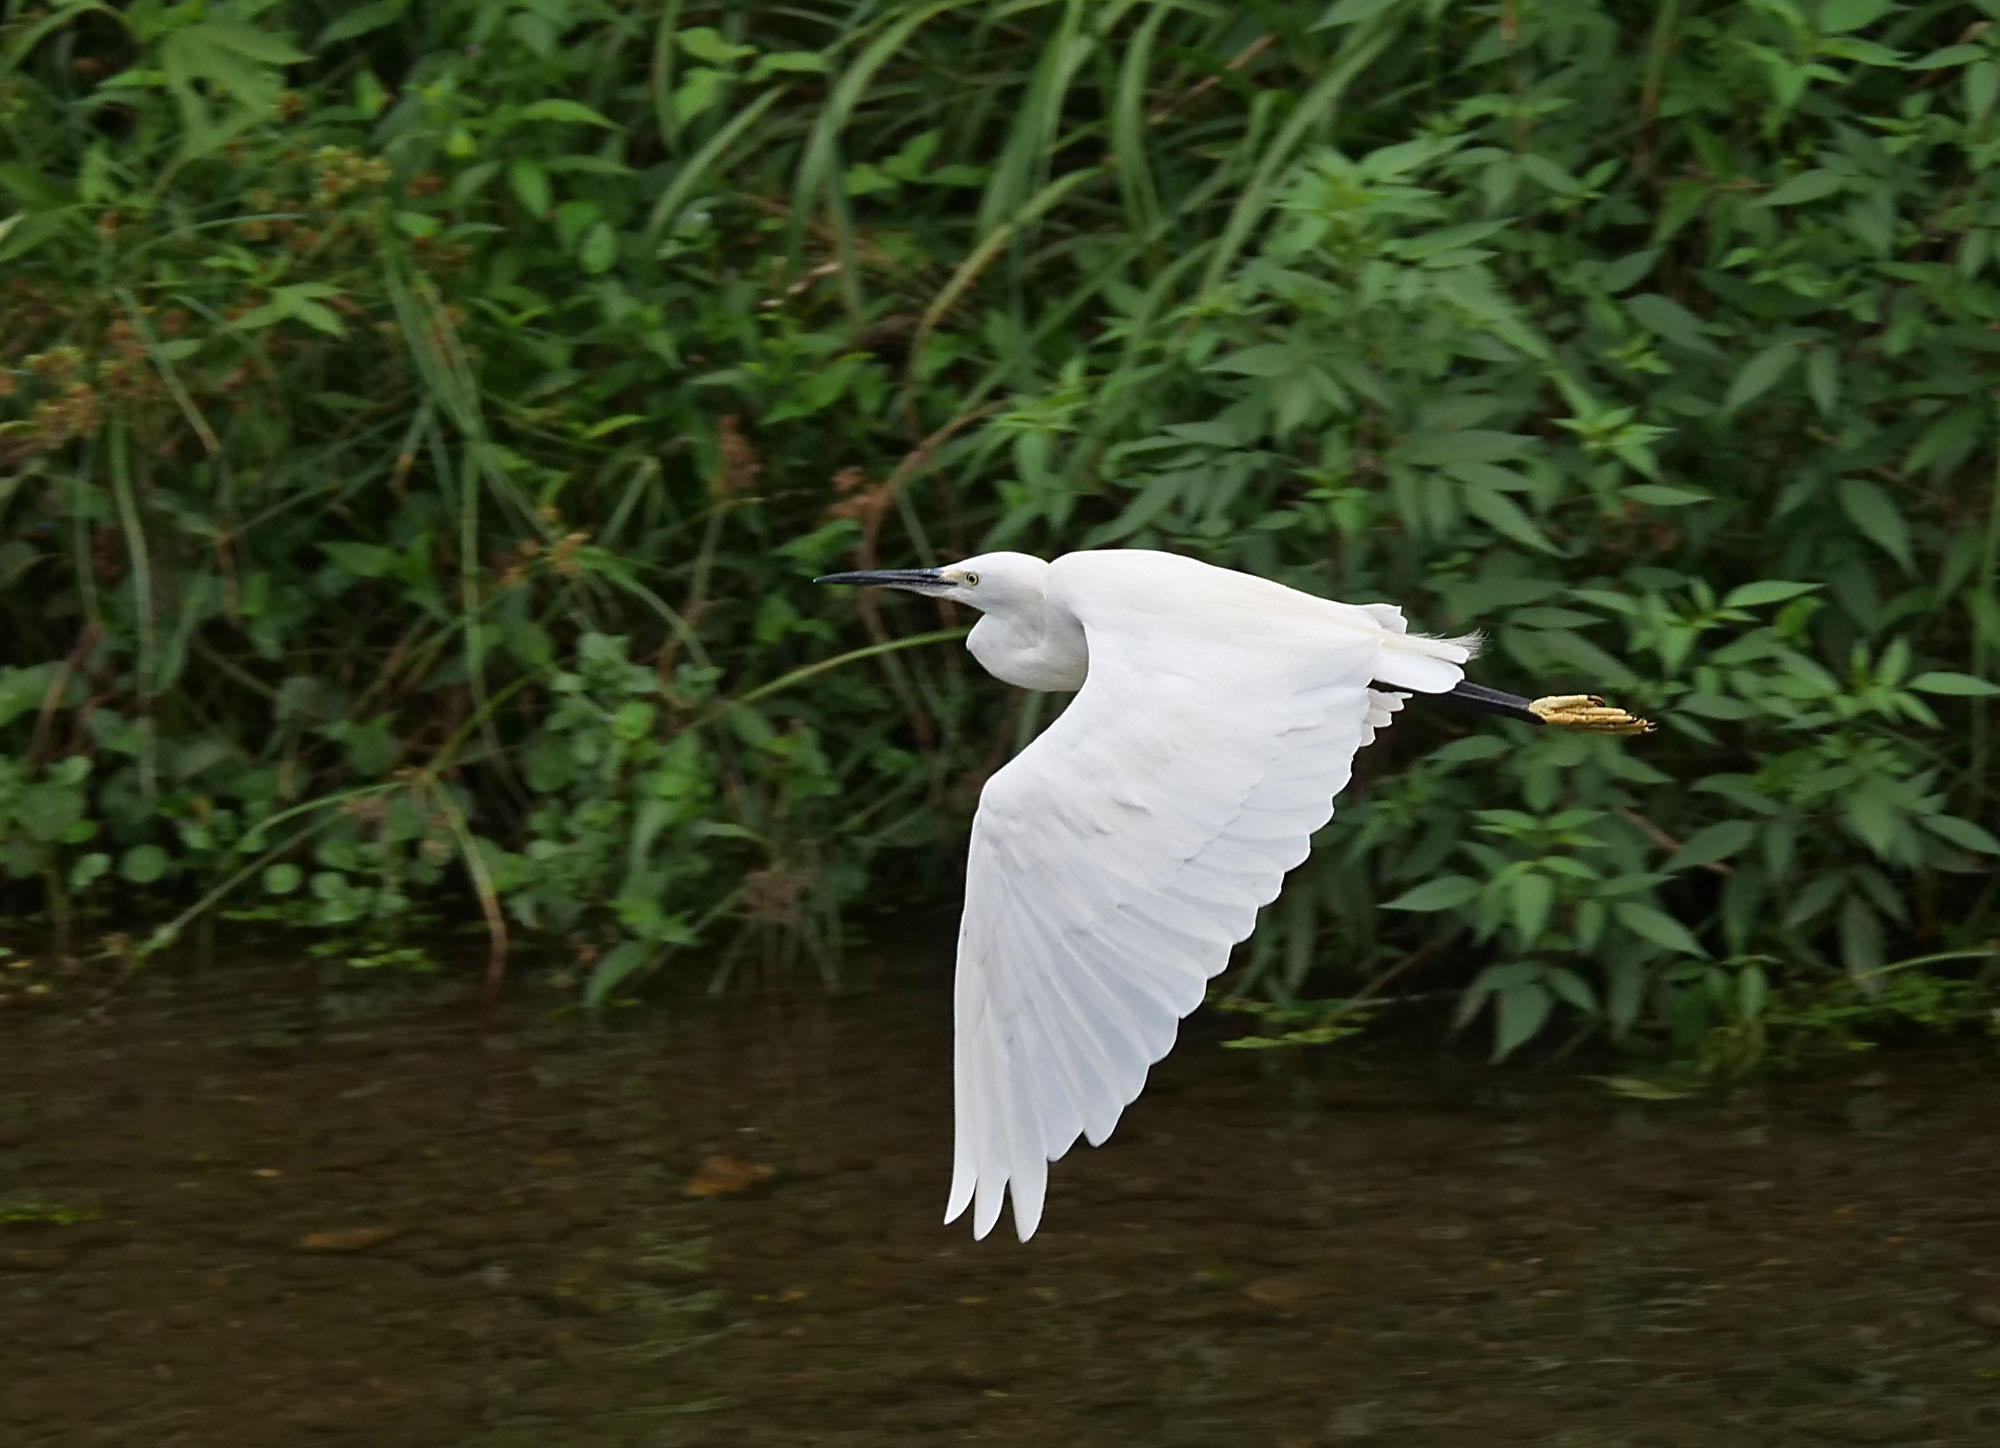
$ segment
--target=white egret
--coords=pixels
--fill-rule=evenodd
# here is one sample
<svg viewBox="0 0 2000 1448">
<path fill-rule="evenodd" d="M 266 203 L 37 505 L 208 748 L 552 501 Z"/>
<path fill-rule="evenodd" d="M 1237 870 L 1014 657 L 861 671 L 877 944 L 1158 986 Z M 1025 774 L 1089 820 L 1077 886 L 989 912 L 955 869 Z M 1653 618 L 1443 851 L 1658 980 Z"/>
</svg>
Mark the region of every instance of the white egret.
<svg viewBox="0 0 2000 1448">
<path fill-rule="evenodd" d="M 1525 699 L 1464 682 L 1480 639 L 1411 634 L 1395 605 L 1336 603 L 1253 576 L 1159 551 L 1078 551 L 1050 561 L 999 551 L 940 568 L 837 573 L 817 582 L 890 587 L 967 604 L 982 613 L 966 644 L 986 671 L 1023 689 L 1079 692 L 1069 708 L 984 786 L 973 824 L 955 978 L 954 1165 L 945 1222 L 972 1208 L 975 1239 L 989 1233 L 1010 1193 L 1016 1232 L 1026 1242 L 1043 1214 L 1047 1167 L 1081 1136 L 1100 1146 L 1195 1006 L 1330 816 L 1356 756 L 1414 693 L 1444 695 L 1541 723 L 1622 734 L 1652 727 L 1588 695 Z"/>
</svg>

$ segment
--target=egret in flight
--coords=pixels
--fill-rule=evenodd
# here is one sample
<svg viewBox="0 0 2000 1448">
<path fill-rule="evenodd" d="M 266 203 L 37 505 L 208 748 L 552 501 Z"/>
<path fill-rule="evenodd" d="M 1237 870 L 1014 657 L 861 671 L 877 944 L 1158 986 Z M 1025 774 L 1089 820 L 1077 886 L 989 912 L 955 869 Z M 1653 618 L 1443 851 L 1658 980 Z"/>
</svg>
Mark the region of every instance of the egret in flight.
<svg viewBox="0 0 2000 1448">
<path fill-rule="evenodd" d="M 1395 605 L 1339 603 L 1185 557 L 1137 549 L 1072 552 L 1051 562 L 1014 552 L 987 553 L 948 567 L 835 573 L 816 582 L 889 587 L 966 604 L 982 613 L 966 644 L 986 671 L 1019 688 L 1077 693 L 1069 708 L 984 786 L 973 823 L 955 977 L 954 1164 L 945 1222 L 972 1208 L 974 1238 L 986 1237 L 1011 1193 L 1015 1231 L 1025 1243 L 1043 1215 L 1047 1170 L 1081 1135 L 1100 1146 L 1218 974 L 1330 815 L 1355 758 L 1414 693 L 1441 695 L 1539 723 L 1609 733 L 1643 732 L 1652 726 L 1591 696 L 1516 697 L 1464 681 L 1480 639 L 1412 634 Z"/>
</svg>

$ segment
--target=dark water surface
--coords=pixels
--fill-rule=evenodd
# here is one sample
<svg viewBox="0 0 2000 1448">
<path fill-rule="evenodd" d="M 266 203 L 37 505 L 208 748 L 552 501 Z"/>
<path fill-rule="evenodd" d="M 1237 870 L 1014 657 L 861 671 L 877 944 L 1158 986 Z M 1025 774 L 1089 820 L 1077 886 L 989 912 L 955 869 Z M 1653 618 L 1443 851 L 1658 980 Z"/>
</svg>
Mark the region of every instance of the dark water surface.
<svg viewBox="0 0 2000 1448">
<path fill-rule="evenodd" d="M 596 1029 L 523 997 L 483 1037 L 464 998 L 294 997 L 283 973 L 244 968 L 153 980 L 92 1013 L 61 1003 L 0 1018 L 0 1444 L 56 1448 L 269 1445 L 1096 1445 L 1669 1445 L 2000 1444 L 2000 1066 L 1990 1052 L 1867 1060 L 1841 1078 L 1766 1090 L 1729 1108 L 1621 1104 L 1586 1086 L 1363 1049 L 1300 1059 L 1213 1049 L 1225 1026 L 1200 1017 L 1105 1150 L 1079 1150 L 1053 1170 L 1047 1221 L 1031 1245 L 938 1224 L 950 1166 L 949 1003 L 941 983 L 838 1001 L 770 997 L 666 1006 Z M 731 1184 L 774 1169 L 746 1191 L 691 1196 L 690 1184 Z"/>
</svg>

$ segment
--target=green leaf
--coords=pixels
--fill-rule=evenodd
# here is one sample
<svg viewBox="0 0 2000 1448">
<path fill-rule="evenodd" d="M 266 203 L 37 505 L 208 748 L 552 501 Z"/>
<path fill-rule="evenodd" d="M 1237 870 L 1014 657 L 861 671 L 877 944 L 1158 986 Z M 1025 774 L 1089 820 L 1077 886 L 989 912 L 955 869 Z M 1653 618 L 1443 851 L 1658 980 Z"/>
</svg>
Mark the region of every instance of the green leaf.
<svg viewBox="0 0 2000 1448">
<path fill-rule="evenodd" d="M 899 183 L 873 164 L 863 161 L 850 166 L 843 177 L 843 192 L 850 197 L 859 197 L 896 189 Z"/>
<path fill-rule="evenodd" d="M 524 158 L 513 161 L 509 167 L 509 182 L 516 196 L 527 210 L 538 218 L 547 216 L 552 204 L 551 186 L 546 169 L 536 161 Z"/>
<path fill-rule="evenodd" d="M 1972 449 L 1984 429 L 1989 415 L 1989 405 L 1983 401 L 1961 405 L 1946 413 L 1931 424 L 1904 458 L 1901 469 L 1906 475 L 1943 463 L 1936 471 L 1946 473 Z"/>
<path fill-rule="evenodd" d="M 1527 455 L 1535 448 L 1535 439 L 1516 434 L 1486 429 L 1467 428 L 1421 432 L 1407 439 L 1394 451 L 1396 461 L 1417 466 L 1434 467 L 1473 462 L 1493 463 Z"/>
<path fill-rule="evenodd" d="M 1080 546 L 1087 549 L 1127 537 L 1144 527 L 1179 500 L 1186 487 L 1186 475 L 1179 470 L 1154 477 L 1126 506 L 1117 517 L 1098 526 L 1085 535 Z"/>
<path fill-rule="evenodd" d="M 1865 787 L 1849 791 L 1844 800 L 1842 812 L 1847 828 L 1880 858 L 1893 859 L 1905 837 L 1906 827 L 1889 794 L 1885 790 Z"/>
<path fill-rule="evenodd" d="M 1851 974 L 1861 976 L 1879 970 L 1884 962 L 1884 937 L 1880 918 L 1858 892 L 1852 892 L 1843 901 L 1838 917 L 1840 945 L 1844 963 Z"/>
<path fill-rule="evenodd" d="M 267 867 L 262 873 L 262 886 L 268 894 L 284 895 L 294 893 L 303 882 L 303 873 L 298 865 L 282 862 Z"/>
<path fill-rule="evenodd" d="M 531 102 L 518 113 L 518 119 L 525 121 L 540 121 L 587 124 L 614 130 L 622 129 L 618 124 L 591 107 L 570 99 L 553 97 Z"/>
<path fill-rule="evenodd" d="M 1480 884 L 1469 876 L 1449 875 L 1428 881 L 1415 887 L 1385 904 L 1382 908 L 1422 912 L 1435 912 L 1453 909 L 1468 903 L 1480 893 Z"/>
<path fill-rule="evenodd" d="M 397 22 L 410 7 L 411 0 L 371 0 L 371 2 L 355 6 L 340 14 L 323 28 L 313 45 L 315 50 L 324 51 L 336 43 L 385 28 Z"/>
<path fill-rule="evenodd" d="M 1927 671 L 1910 680 L 1906 687 L 1917 691 L 1940 695 L 1978 697 L 1989 697 L 2000 693 L 2000 685 L 1968 674 L 1948 671 Z"/>
<path fill-rule="evenodd" d="M 1906 522 L 1887 491 L 1872 480 L 1855 477 L 1844 477 L 1838 481 L 1836 491 L 1841 507 L 1860 532 L 1902 565 L 1906 571 L 1914 571 L 1910 533 Z"/>
<path fill-rule="evenodd" d="M 621 984 L 655 964 L 661 956 L 660 948 L 646 942 L 627 940 L 613 947 L 597 963 L 585 988 L 584 1003 L 589 1010 L 601 1008 Z"/>
<path fill-rule="evenodd" d="M 395 569 L 398 559 L 397 554 L 390 549 L 379 545 L 350 542 L 320 543 L 320 548 L 334 565 L 343 571 L 360 578 L 379 578 L 389 576 Z"/>
<path fill-rule="evenodd" d="M 1744 968 L 1738 978 L 1738 1015 L 1745 1020 L 1755 1020 L 1762 1015 L 1768 996 L 1768 980 L 1762 968 L 1754 963 Z"/>
<path fill-rule="evenodd" d="M 337 337 L 345 336 L 345 325 L 333 310 L 316 301 L 300 298 L 288 299 L 286 309 L 289 315 L 326 335 Z"/>
<path fill-rule="evenodd" d="M 1842 190 L 1846 184 L 1846 178 L 1839 173 L 1826 169 L 1814 169 L 1795 175 L 1777 186 L 1763 196 L 1763 205 L 1774 207 L 1799 204 L 1825 198 Z"/>
<path fill-rule="evenodd" d="M 578 251 L 578 261 L 585 271 L 592 274 L 600 274 L 608 270 L 617 259 L 619 248 L 617 234 L 609 223 L 599 220 L 585 233 Z"/>
<path fill-rule="evenodd" d="M 710 64 L 724 64 L 757 53 L 754 46 L 729 42 L 716 29 L 699 25 L 679 31 L 675 38 L 682 50 L 695 60 Z"/>
<path fill-rule="evenodd" d="M 1760 397 L 1778 383 L 1799 358 L 1799 349 L 1787 342 L 1768 346 L 1752 356 L 1743 366 L 1732 381 L 1723 401 L 1723 411 L 1733 413 Z"/>
<path fill-rule="evenodd" d="M 1659 205 L 1651 236 L 1654 244 L 1662 244 L 1670 240 L 1709 204 L 1711 189 L 1703 180 L 1689 179 L 1669 183 L 1666 188 L 1664 201 Z"/>
<path fill-rule="evenodd" d="M 1614 687 L 1628 685 L 1636 681 L 1632 671 L 1624 661 L 1577 632 L 1565 628 L 1535 632 L 1533 639 L 1554 658 L 1573 665 L 1596 687 Z"/>
<path fill-rule="evenodd" d="M 1723 608 L 1752 608 L 1783 602 L 1814 591 L 1824 586 L 1820 584 L 1772 580 L 1765 580 L 1742 585 L 1732 590 L 1722 601 Z"/>
<path fill-rule="evenodd" d="M 63 232 L 63 219 L 60 215 L 18 213 L 0 224 L 0 262 L 12 261 Z"/>
<path fill-rule="evenodd" d="M 594 440 L 631 426 L 645 423 L 650 420 L 645 414 L 625 413 L 615 415 L 592 424 L 582 430 L 580 436 L 585 440 Z"/>
<path fill-rule="evenodd" d="M 273 66 L 310 62 L 312 56 L 299 49 L 289 40 L 253 26 L 221 20 L 205 20 L 190 30 L 199 33 L 202 40 L 216 44 L 254 61 Z"/>
<path fill-rule="evenodd" d="M 69 889 L 74 893 L 81 892 L 107 873 L 111 866 L 111 856 L 98 850 L 81 856 L 72 865 L 68 881 Z"/>
<path fill-rule="evenodd" d="M 1372 18 L 1404 0 L 1336 0 L 1310 28 L 1317 30 L 1358 23 Z"/>
<path fill-rule="evenodd" d="M 43 785 L 72 789 L 82 783 L 92 773 L 93 761 L 86 755 L 74 754 L 65 756 L 50 766 L 44 778 Z"/>
<path fill-rule="evenodd" d="M 1996 98 L 2000 98 L 2000 65 L 1989 59 L 1980 61 L 1967 67 L 1962 78 L 1962 87 L 1968 116 L 1974 120 L 1982 119 L 1993 108 Z"/>
<path fill-rule="evenodd" d="M 1907 69 L 1922 70 L 1948 68 L 1983 59 L 1987 53 L 1983 47 L 1972 44 L 1953 44 L 1931 51 L 1919 58 L 1906 63 Z"/>
<path fill-rule="evenodd" d="M 84 818 L 86 800 L 82 789 L 53 775 L 21 790 L 13 803 L 14 818 L 33 840 L 45 844 L 57 843 Z"/>
<path fill-rule="evenodd" d="M 170 859 L 165 850 L 154 844 L 144 844 L 128 849 L 120 862 L 120 872 L 124 878 L 136 884 L 148 884 L 159 880 L 166 872 L 170 864 Z"/>
<path fill-rule="evenodd" d="M 651 733 L 656 710 L 653 705 L 643 700 L 629 700 L 618 707 L 611 720 L 611 731 L 619 738 L 628 742 L 635 742 Z"/>
<path fill-rule="evenodd" d="M 1621 292 L 1636 284 L 1652 273 L 1661 254 L 1661 248 L 1654 246 L 1633 253 L 1607 264 L 1599 278 L 1599 284 L 1612 293 Z"/>
<path fill-rule="evenodd" d="M 1659 294 L 1645 293 L 1629 297 L 1624 303 L 1627 312 L 1642 328 L 1660 338 L 1688 350 L 1712 356 L 1721 356 L 1720 350 L 1705 334 L 1699 319 L 1678 302 Z"/>
<path fill-rule="evenodd" d="M 1820 13 L 1819 28 L 1823 34 L 1840 34 L 1864 28 L 1898 7 L 1889 0 L 1827 0 Z"/>
<path fill-rule="evenodd" d="M 1978 823 L 1955 816 L 1939 814 L 1919 816 L 1918 823 L 1940 837 L 1967 850 L 1992 855 L 2000 855 L 2000 840 Z"/>
<path fill-rule="evenodd" d="M 1539 1032 L 1550 1014 L 1553 998 L 1547 988 L 1538 982 L 1526 982 L 1495 991 L 1495 1044 L 1492 1059 L 1496 1062 L 1504 1059 Z"/>
<path fill-rule="evenodd" d="M 356 74 L 354 82 L 354 105 L 363 118 L 371 121 L 378 118 L 387 106 L 389 99 L 387 91 L 372 70 L 363 67 Z"/>
<path fill-rule="evenodd" d="M 1712 495 L 1688 489 L 1653 483 L 1642 483 L 1628 486 L 1623 491 L 1626 498 L 1646 506 L 1669 507 L 1690 506 L 1713 501 Z"/>
<path fill-rule="evenodd" d="M 1462 501 L 1466 511 L 1503 535 L 1544 553 L 1560 556 L 1561 551 L 1541 530 L 1520 506 L 1504 494 L 1485 486 L 1467 486 L 1462 493 Z"/>
<path fill-rule="evenodd" d="M 778 73 L 824 73 L 830 69 L 827 59 L 818 53 L 806 51 L 771 52 L 760 57 L 750 74 L 752 83 Z"/>
<path fill-rule="evenodd" d="M 1264 378 L 1295 375 L 1311 363 L 1311 356 L 1308 351 L 1286 343 L 1263 343 L 1223 354 L 1204 366 L 1202 371 Z"/>
<path fill-rule="evenodd" d="M 27 209 L 42 210 L 58 208 L 74 198 L 66 182 L 60 183 L 36 169 L 13 162 L 0 162 L 0 187 Z"/>
<path fill-rule="evenodd" d="M 1516 158 L 1522 171 L 1545 188 L 1559 195 L 1569 196 L 1580 195 L 1585 189 L 1579 181 L 1555 161 L 1536 153 L 1523 153 Z"/>
<path fill-rule="evenodd" d="M 1823 345 L 1813 349 L 1807 357 L 1807 388 L 1823 418 L 1832 418 L 1838 402 L 1840 377 L 1838 352 L 1832 347 Z"/>
<path fill-rule="evenodd" d="M 1644 998 L 1648 975 L 1643 963 L 1628 957 L 1607 962 L 1606 1018 L 1615 1036 L 1623 1037 L 1636 1022 Z M 1597 902 L 1584 902 L 1593 905 Z"/>
<path fill-rule="evenodd" d="M 1554 881 L 1550 876 L 1531 870 L 1515 877 L 1510 890 L 1513 923 L 1525 948 L 1532 947 L 1545 930 L 1554 899 Z"/>
<path fill-rule="evenodd" d="M 39 708 L 54 683 L 64 672 L 60 661 L 51 660 L 21 668 L 0 668 L 0 725 L 5 725 L 26 712 Z"/>
<path fill-rule="evenodd" d="M 1736 721 L 1754 717 L 1760 712 L 1757 707 L 1738 699 L 1723 695 L 1696 692 L 1682 696 L 1675 704 L 1676 712 L 1693 713 L 1705 718 Z"/>
<path fill-rule="evenodd" d="M 1620 925 L 1649 942 L 1679 953 L 1706 958 L 1708 953 L 1696 938 L 1682 923 L 1654 907 L 1639 902 L 1625 901 L 1612 905 L 1612 916 Z"/>
<path fill-rule="evenodd" d="M 1469 735 L 1441 746 L 1428 756 L 1433 762 L 1446 767 L 1469 762 L 1488 760 L 1510 752 L 1512 748 L 1507 741 L 1492 733 L 1479 733 Z"/>
<path fill-rule="evenodd" d="M 1599 1003 L 1592 986 L 1574 971 L 1560 967 L 1552 967 L 1545 973 L 1544 981 L 1555 996 L 1578 1011 L 1593 1014 L 1599 1010 Z"/>
<path fill-rule="evenodd" d="M 346 329 L 338 314 L 317 299 L 323 297 L 340 295 L 339 289 L 323 283 L 296 283 L 275 288 L 266 303 L 239 316 L 232 325 L 241 330 L 256 330 L 286 319 L 298 320 L 330 336 L 345 337 Z"/>
<path fill-rule="evenodd" d="M 1747 846 L 1755 836 L 1756 826 L 1748 821 L 1723 821 L 1705 827 L 1689 837 L 1668 859 L 1662 868 L 1669 872 L 1699 867 L 1716 862 L 1735 854 Z"/>
<path fill-rule="evenodd" d="M 672 106 L 675 122 L 683 125 L 705 112 L 721 100 L 732 86 L 732 77 L 726 72 L 706 67 L 691 69 L 684 75 L 673 96 Z"/>
</svg>

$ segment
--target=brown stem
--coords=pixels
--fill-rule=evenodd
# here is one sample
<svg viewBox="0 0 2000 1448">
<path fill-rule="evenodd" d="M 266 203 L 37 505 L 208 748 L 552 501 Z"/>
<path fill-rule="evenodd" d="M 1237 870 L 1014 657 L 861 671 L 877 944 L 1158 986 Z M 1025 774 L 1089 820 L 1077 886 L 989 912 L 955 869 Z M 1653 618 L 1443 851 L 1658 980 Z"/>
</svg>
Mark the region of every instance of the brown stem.
<svg viewBox="0 0 2000 1448">
<path fill-rule="evenodd" d="M 1158 125 L 1219 84 L 1219 76 L 1210 75 L 1203 78 L 1181 94 L 1155 109 L 1148 117 L 1148 125 Z M 1259 37 L 1224 65 L 1224 69 L 1231 72 L 1240 70 L 1258 55 L 1275 43 L 1278 37 L 1273 31 Z"/>
<path fill-rule="evenodd" d="M 85 624 L 75 644 L 45 692 L 38 710 L 27 762 L 27 770 L 30 776 L 34 775 L 44 761 L 55 714 L 72 678 L 101 640 L 103 633 L 102 625 L 93 619 Z"/>
<path fill-rule="evenodd" d="M 1676 851 L 1682 847 L 1682 842 L 1652 821 L 1627 807 L 1619 807 L 1615 812 L 1644 833 L 1656 843 L 1671 851 Z M 1709 862 L 1699 867 L 1719 875 L 1726 876 L 1732 873 L 1731 867 L 1720 862 Z"/>
</svg>

